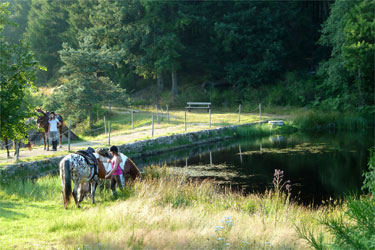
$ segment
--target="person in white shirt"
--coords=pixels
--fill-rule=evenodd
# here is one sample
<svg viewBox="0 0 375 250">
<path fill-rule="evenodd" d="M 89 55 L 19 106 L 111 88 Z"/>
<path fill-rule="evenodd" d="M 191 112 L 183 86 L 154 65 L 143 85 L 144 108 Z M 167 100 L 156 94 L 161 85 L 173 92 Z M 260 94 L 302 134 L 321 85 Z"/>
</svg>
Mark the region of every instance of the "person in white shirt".
<svg viewBox="0 0 375 250">
<path fill-rule="evenodd" d="M 58 129 L 57 127 L 61 125 L 60 121 L 55 117 L 55 113 L 53 112 L 50 113 L 49 125 L 48 132 L 52 142 L 52 150 L 55 151 L 57 150 Z"/>
</svg>

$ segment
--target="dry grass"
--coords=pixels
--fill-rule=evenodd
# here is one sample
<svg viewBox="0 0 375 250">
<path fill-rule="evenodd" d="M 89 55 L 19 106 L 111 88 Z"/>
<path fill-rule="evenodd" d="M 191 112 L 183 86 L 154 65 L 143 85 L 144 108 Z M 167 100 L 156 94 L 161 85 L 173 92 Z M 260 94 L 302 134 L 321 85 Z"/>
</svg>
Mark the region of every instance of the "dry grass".
<svg viewBox="0 0 375 250">
<path fill-rule="evenodd" d="M 176 175 L 173 170 L 168 168 L 151 167 L 146 169 L 144 179 L 128 186 L 121 192 L 118 200 L 111 201 L 109 189 L 98 192 L 96 197 L 97 205 L 92 205 L 88 199 L 82 202 L 82 209 L 75 209 L 72 203 L 68 210 L 64 210 L 61 197 L 61 185 L 58 177 L 39 178 L 36 182 L 19 183 L 13 182 L 0 186 L 0 232 L 0 249 L 118 249 L 311 249 L 306 241 L 299 238 L 295 227 L 308 224 L 314 233 L 322 231 L 328 241 L 330 236 L 321 227 L 316 219 L 328 211 L 322 208 L 318 209 L 311 209 L 287 202 L 284 194 L 278 195 L 274 192 L 246 196 L 219 188 L 217 184 L 211 181 L 193 181 L 182 175 Z M 334 207 L 328 213 L 340 215 L 343 209 Z"/>
<path fill-rule="evenodd" d="M 154 170 L 141 182 L 137 182 L 132 188 L 135 194 L 125 201 L 117 202 L 113 206 L 92 208 L 85 212 L 80 219 L 85 223 L 84 228 L 92 228 L 76 240 L 94 249 L 98 249 L 102 246 L 106 249 L 124 249 L 124 245 L 130 249 L 269 249 L 309 249 L 307 243 L 299 238 L 295 230 L 295 225 L 308 222 L 318 231 L 321 227 L 312 223 L 323 210 L 312 210 L 285 202 L 285 196 L 277 197 L 273 194 L 244 196 L 230 192 L 224 193 L 213 183 L 209 181 L 199 182 L 188 181 L 185 177 L 171 175 L 170 171 L 165 169 Z M 64 219 L 55 223 L 72 223 Z M 228 227 L 228 220 L 232 225 Z M 218 230 L 218 226 L 224 227 Z"/>
</svg>

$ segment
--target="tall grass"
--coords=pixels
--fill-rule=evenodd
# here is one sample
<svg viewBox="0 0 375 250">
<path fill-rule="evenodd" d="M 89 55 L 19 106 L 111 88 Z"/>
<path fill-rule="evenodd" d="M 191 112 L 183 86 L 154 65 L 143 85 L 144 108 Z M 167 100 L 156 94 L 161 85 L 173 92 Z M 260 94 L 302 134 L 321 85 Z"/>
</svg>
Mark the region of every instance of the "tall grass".
<svg viewBox="0 0 375 250">
<path fill-rule="evenodd" d="M 351 112 L 344 113 L 338 112 L 331 112 L 311 111 L 307 111 L 303 113 L 297 114 L 293 121 L 294 126 L 296 126 L 299 130 L 304 131 L 319 131 L 323 132 L 334 131 L 356 131 L 368 128 L 373 125 L 373 116 L 359 113 Z"/>
<path fill-rule="evenodd" d="M 272 190 L 263 194 L 245 195 L 220 188 L 215 182 L 208 180 L 203 181 L 192 180 L 185 176 L 176 174 L 173 170 L 165 167 L 151 167 L 146 169 L 142 180 L 128 185 L 115 202 L 110 199 L 110 190 L 97 191 L 97 205 L 91 205 L 89 200 L 85 200 L 82 204 L 83 209 L 77 209 L 72 205 L 65 211 L 61 199 L 60 180 L 56 177 L 46 177 L 27 184 L 27 192 L 22 190 L 24 184 L 18 183 L 2 184 L 0 192 L 0 202 L 7 205 L 7 209 L 0 208 L 0 218 L 8 217 L 0 223 L 0 249 L 49 249 L 53 247 L 57 249 L 134 249 L 302 249 L 308 248 L 307 243 L 299 238 L 293 226 L 302 222 L 311 222 L 315 230 L 321 230 L 321 225 L 314 223 L 314 218 L 324 211 L 320 209 L 314 210 L 291 203 L 282 191 Z M 46 194 L 45 189 L 51 190 Z"/>
</svg>

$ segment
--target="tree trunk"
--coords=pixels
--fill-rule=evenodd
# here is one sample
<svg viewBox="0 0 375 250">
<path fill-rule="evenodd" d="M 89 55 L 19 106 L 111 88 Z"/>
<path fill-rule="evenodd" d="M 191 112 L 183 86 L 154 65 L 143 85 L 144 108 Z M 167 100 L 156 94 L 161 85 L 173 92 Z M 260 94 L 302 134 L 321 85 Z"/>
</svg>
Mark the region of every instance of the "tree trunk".
<svg viewBox="0 0 375 250">
<path fill-rule="evenodd" d="M 89 129 L 92 130 L 93 128 L 93 111 L 91 107 L 89 110 Z"/>
<path fill-rule="evenodd" d="M 157 80 L 157 84 L 158 90 L 161 92 L 162 91 L 164 86 L 164 82 L 163 79 L 161 75 L 158 75 Z"/>
<path fill-rule="evenodd" d="M 6 147 L 5 145 L 7 152 L 7 158 L 10 158 L 9 147 L 8 143 L 8 139 L 6 136 L 4 139 L 5 143 Z"/>
<path fill-rule="evenodd" d="M 179 95 L 178 94 L 178 82 L 177 73 L 174 69 L 174 71 L 172 71 L 172 92 L 173 96 Z"/>
</svg>

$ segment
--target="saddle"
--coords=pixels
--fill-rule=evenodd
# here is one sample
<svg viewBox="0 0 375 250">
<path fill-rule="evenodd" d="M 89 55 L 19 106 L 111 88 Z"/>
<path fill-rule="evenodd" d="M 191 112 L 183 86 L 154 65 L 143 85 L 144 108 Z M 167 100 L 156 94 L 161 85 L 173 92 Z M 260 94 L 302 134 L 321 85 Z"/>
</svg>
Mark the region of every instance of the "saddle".
<svg viewBox="0 0 375 250">
<path fill-rule="evenodd" d="M 92 168 L 94 168 L 94 172 L 93 177 L 96 175 L 98 175 L 98 170 L 97 161 L 95 155 L 93 153 L 96 151 L 90 147 L 89 146 L 87 150 L 80 150 L 76 152 L 76 154 L 81 155 L 86 161 L 88 165 Z"/>
</svg>

